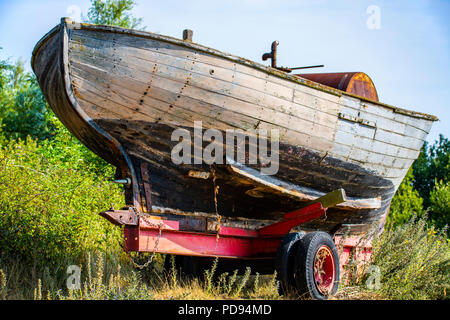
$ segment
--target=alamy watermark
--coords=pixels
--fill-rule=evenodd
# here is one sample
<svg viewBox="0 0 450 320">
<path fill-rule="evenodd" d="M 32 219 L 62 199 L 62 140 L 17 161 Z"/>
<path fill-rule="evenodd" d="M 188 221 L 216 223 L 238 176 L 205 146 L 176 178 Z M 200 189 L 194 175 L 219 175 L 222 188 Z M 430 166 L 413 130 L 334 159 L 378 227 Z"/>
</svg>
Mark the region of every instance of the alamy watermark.
<svg viewBox="0 0 450 320">
<path fill-rule="evenodd" d="M 73 4 L 69 6 L 68 6 L 66 10 L 66 13 L 72 20 L 79 21 L 81 20 L 81 10 L 79 6 L 77 5 L 73 5 Z"/>
<path fill-rule="evenodd" d="M 69 290 L 79 290 L 80 288 L 81 269 L 79 266 L 75 265 L 69 265 L 67 269 L 67 274 L 69 275 L 66 281 L 66 285 Z"/>
<path fill-rule="evenodd" d="M 171 136 L 171 141 L 178 142 L 171 150 L 171 159 L 174 164 L 231 164 L 235 161 L 242 164 L 259 165 L 261 174 L 266 175 L 273 175 L 277 173 L 279 168 L 279 130 L 271 128 L 270 133 L 265 129 L 250 130 L 248 131 L 228 129 L 224 132 L 216 129 L 208 129 L 204 131 L 202 125 L 202 121 L 194 121 L 193 138 L 191 135 L 191 131 L 181 128 L 174 130 Z M 210 143 L 204 147 L 204 143 Z"/>
<path fill-rule="evenodd" d="M 367 278 L 365 283 L 366 287 L 367 288 L 371 290 L 378 290 L 380 289 L 381 281 L 380 283 L 381 275 L 381 271 L 379 267 L 374 265 L 370 265 L 367 270 L 368 278 Z"/>
<path fill-rule="evenodd" d="M 379 6 L 375 5 L 369 5 L 366 10 L 366 14 L 370 16 L 367 17 L 366 24 L 367 28 L 371 30 L 377 30 L 381 29 L 381 10 Z"/>
</svg>

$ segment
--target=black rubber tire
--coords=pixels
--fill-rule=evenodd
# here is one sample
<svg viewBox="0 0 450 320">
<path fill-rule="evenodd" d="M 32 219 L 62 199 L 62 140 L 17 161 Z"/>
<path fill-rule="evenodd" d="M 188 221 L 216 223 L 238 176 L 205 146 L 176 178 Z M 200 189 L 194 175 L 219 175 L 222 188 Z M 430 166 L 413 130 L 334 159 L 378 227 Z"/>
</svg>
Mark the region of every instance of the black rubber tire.
<svg viewBox="0 0 450 320">
<path fill-rule="evenodd" d="M 286 234 L 281 241 L 279 246 L 277 252 L 275 263 L 275 268 L 277 272 L 277 277 L 280 284 L 278 290 L 280 295 L 284 295 L 290 291 L 295 288 L 295 283 L 293 275 L 294 260 L 298 241 L 306 234 L 302 232 L 295 232 Z"/>
<path fill-rule="evenodd" d="M 306 295 L 313 299 L 320 300 L 324 300 L 328 298 L 328 296 L 323 294 L 317 289 L 314 278 L 314 261 L 316 253 L 321 246 L 326 245 L 331 251 L 334 259 L 335 279 L 330 295 L 332 295 L 336 293 L 338 289 L 340 276 L 340 271 L 339 256 L 334 242 L 330 235 L 325 232 L 318 231 L 309 233 L 302 237 L 297 243 L 297 250 L 294 261 L 293 276 L 298 294 L 302 299 Z"/>
</svg>

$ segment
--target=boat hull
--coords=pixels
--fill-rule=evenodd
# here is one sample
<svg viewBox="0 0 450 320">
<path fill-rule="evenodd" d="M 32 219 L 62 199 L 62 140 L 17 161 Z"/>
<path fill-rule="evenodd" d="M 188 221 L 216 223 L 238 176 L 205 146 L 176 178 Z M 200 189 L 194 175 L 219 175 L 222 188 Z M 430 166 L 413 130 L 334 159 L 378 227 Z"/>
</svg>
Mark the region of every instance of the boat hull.
<svg viewBox="0 0 450 320">
<path fill-rule="evenodd" d="M 34 51 L 33 67 L 48 102 L 62 122 L 85 144 L 100 156 L 118 167 L 118 177 L 131 177 L 133 184 L 127 191 L 127 203 L 145 211 L 155 207 L 167 207 L 189 212 L 200 212 L 232 218 L 271 220 L 280 218 L 281 214 L 299 207 L 304 201 L 342 187 L 349 197 L 356 199 L 380 198 L 380 206 L 351 210 L 336 207 L 328 209 L 327 220 L 309 222 L 304 228 L 330 230 L 341 224 L 357 229 L 362 225 L 383 224 L 393 195 L 412 163 L 417 157 L 435 117 L 399 109 L 288 75 L 252 62 L 184 41 L 148 33 L 112 27 L 84 25 L 63 20 L 59 28 L 42 39 Z M 182 128 L 194 136 L 194 121 L 201 121 L 204 130 L 215 129 L 225 134 L 226 130 L 278 130 L 280 136 L 279 169 L 274 178 L 302 188 L 304 197 L 283 196 L 269 188 L 265 189 L 235 173 L 227 165 L 187 164 L 174 164 L 170 153 L 178 142 L 170 139 L 174 130 Z M 255 170 L 261 170 L 261 165 L 248 165 Z M 208 173 L 200 178 L 194 172 Z"/>
</svg>

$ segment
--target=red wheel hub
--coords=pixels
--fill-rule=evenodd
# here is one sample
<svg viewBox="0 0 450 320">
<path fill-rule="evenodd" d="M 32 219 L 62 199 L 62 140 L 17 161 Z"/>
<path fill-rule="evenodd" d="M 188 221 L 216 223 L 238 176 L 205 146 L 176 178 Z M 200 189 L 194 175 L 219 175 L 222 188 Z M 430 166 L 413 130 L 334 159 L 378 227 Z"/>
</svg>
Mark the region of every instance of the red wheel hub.
<svg viewBox="0 0 450 320">
<path fill-rule="evenodd" d="M 333 288 L 335 280 L 335 263 L 333 255 L 331 250 L 328 246 L 324 245 L 317 250 L 314 261 L 314 276 L 315 284 L 320 293 L 324 295 L 329 295 Z"/>
</svg>

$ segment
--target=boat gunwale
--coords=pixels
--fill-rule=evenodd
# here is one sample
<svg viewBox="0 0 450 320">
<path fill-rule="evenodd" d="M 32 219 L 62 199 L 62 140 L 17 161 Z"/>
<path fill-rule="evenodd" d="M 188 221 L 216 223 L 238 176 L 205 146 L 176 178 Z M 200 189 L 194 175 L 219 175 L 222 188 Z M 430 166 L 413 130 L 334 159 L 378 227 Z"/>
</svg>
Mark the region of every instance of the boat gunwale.
<svg viewBox="0 0 450 320">
<path fill-rule="evenodd" d="M 123 34 L 160 41 L 177 45 L 219 57 L 245 66 L 250 67 L 285 80 L 286 80 L 318 90 L 338 96 L 344 95 L 384 107 L 390 109 L 395 113 L 401 114 L 412 117 L 432 121 L 436 121 L 440 120 L 436 116 L 393 106 L 385 103 L 373 100 L 324 85 L 298 76 L 288 74 L 279 70 L 272 68 L 250 60 L 195 43 L 168 36 L 158 34 L 146 31 L 138 30 L 106 25 L 96 25 L 85 23 L 80 23 L 73 21 L 69 18 L 62 18 L 60 24 L 64 23 L 68 29 L 80 29 Z M 57 25 L 44 36 L 36 45 L 33 51 L 31 63 L 33 65 L 35 54 L 48 37 L 58 30 L 60 25 Z"/>
</svg>

